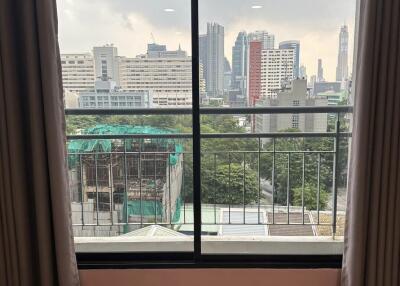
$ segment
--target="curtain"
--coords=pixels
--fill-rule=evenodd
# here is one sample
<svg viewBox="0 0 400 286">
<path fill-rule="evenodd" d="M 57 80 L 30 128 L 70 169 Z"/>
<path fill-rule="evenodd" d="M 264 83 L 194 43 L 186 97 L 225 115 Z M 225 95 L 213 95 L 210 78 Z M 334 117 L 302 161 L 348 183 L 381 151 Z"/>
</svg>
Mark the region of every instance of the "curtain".
<svg viewBox="0 0 400 286">
<path fill-rule="evenodd" d="M 356 67 L 355 98 L 355 106 L 352 149 L 349 178 L 349 190 L 342 276 L 342 285 L 353 286 L 377 285 L 382 286 L 391 285 L 396 286 L 400 285 L 400 266 L 399 262 L 400 252 L 400 154 L 400 45 L 399 41 L 400 11 L 400 0 L 360 0 L 360 12 L 358 58 Z"/>
<path fill-rule="evenodd" d="M 73 244 L 69 196 L 67 188 L 67 174 L 61 72 L 57 35 L 57 17 L 55 0 L 1 0 L 0 5 L 0 285 L 38 285 L 42 286 L 65 285 L 79 285 L 79 281 Z"/>
</svg>

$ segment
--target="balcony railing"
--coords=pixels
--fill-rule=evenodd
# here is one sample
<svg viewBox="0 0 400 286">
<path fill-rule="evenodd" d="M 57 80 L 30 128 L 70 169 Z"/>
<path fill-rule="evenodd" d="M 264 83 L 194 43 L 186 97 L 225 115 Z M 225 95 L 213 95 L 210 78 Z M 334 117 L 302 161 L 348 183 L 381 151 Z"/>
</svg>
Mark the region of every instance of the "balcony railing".
<svg viewBox="0 0 400 286">
<path fill-rule="evenodd" d="M 341 127 L 341 116 L 352 113 L 352 106 L 326 106 L 321 107 L 217 108 L 201 108 L 199 113 L 209 115 L 232 114 L 280 114 L 325 113 L 334 118 L 334 132 L 282 132 L 260 133 L 201 133 L 201 140 L 253 140 L 256 147 L 251 150 L 207 150 L 202 153 L 202 162 L 208 162 L 207 168 L 202 171 L 202 189 L 208 190 L 202 200 L 203 217 L 202 226 L 255 226 L 266 226 L 268 233 L 295 235 L 284 227 L 303 227 L 298 233 L 309 231 L 341 236 L 344 217 L 344 210 L 338 210 L 338 178 L 346 175 L 346 170 L 340 170 L 339 162 L 346 151 L 340 148 L 340 143 L 352 135 Z M 99 144 L 112 142 L 112 148 L 107 151 L 100 149 L 79 150 L 68 153 L 70 185 L 74 227 L 96 227 L 101 230 L 107 230 L 110 235 L 119 235 L 149 225 L 163 225 L 182 232 L 191 233 L 193 229 L 193 207 L 190 171 L 193 163 L 191 150 L 185 149 L 194 135 L 186 133 L 167 133 L 163 134 L 80 134 L 66 136 L 69 142 L 85 141 Z M 178 115 L 191 114 L 191 108 L 164 108 L 160 109 L 66 109 L 65 114 L 69 116 L 78 115 Z M 304 149 L 305 142 L 324 138 L 331 141 L 330 148 Z M 284 150 L 278 148 L 283 140 L 296 140 L 302 144 L 300 149 Z M 313 181 L 312 206 L 306 205 L 311 193 L 306 193 L 310 175 Z M 298 203 L 294 205 L 292 181 L 296 181 Z M 329 203 L 321 202 L 322 195 L 329 196 Z M 226 178 L 222 183 L 218 181 L 219 176 Z M 285 185 L 277 185 L 284 180 Z M 233 230 L 226 228 L 228 233 Z"/>
</svg>

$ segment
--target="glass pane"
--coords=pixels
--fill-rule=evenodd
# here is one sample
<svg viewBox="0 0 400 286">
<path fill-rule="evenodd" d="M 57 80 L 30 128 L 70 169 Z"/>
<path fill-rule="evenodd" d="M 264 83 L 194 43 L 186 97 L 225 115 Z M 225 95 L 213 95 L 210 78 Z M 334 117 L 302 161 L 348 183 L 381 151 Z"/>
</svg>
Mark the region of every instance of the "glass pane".
<svg viewBox="0 0 400 286">
<path fill-rule="evenodd" d="M 118 1 L 98 0 L 92 1 L 58 0 L 59 34 L 65 105 L 67 109 L 77 109 L 76 114 L 67 113 L 67 121 L 69 178 L 74 235 L 78 252 L 97 251 L 193 251 L 192 148 L 191 136 L 192 124 L 190 111 L 192 100 L 190 0 L 146 1 Z M 165 113 L 167 108 L 182 108 L 183 112 Z"/>
<path fill-rule="evenodd" d="M 217 108 L 213 114 L 203 114 L 201 119 L 202 187 L 202 253 L 277 254 L 340 254 L 345 212 L 348 147 L 348 134 L 351 114 L 348 109 L 339 109 L 351 102 L 352 68 L 356 1 L 266 0 L 248 1 L 230 0 L 221 1 L 199 0 L 199 31 L 201 104 L 205 107 L 228 108 L 243 107 L 265 109 L 256 114 L 250 110 L 223 115 Z M 310 240 L 323 241 L 327 244 L 306 244 Z"/>
</svg>

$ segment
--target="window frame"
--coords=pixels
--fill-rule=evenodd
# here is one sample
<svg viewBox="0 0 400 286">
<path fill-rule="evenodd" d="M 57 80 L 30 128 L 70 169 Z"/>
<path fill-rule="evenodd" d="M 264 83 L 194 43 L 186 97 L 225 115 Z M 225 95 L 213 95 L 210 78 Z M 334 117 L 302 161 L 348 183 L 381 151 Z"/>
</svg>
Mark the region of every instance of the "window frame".
<svg viewBox="0 0 400 286">
<path fill-rule="evenodd" d="M 201 178 L 200 119 L 201 114 L 200 105 L 199 66 L 199 15 L 198 4 L 199 0 L 190 0 L 191 4 L 191 39 L 192 61 L 192 121 L 193 127 L 192 132 L 193 154 L 193 188 L 194 228 L 193 251 L 189 252 L 82 252 L 76 252 L 77 265 L 79 269 L 165 269 L 188 268 L 280 268 L 303 269 L 326 268 L 334 268 L 338 269 L 342 267 L 342 255 L 297 255 L 233 254 L 206 254 L 202 253 L 201 226 Z"/>
</svg>

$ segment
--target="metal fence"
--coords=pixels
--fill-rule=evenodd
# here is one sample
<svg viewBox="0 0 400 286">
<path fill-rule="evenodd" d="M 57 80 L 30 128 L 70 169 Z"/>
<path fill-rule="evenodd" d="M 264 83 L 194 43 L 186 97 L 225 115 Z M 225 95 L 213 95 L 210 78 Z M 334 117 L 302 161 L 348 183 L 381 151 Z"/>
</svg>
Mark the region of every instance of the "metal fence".
<svg viewBox="0 0 400 286">
<path fill-rule="evenodd" d="M 352 134 L 341 129 L 341 115 L 352 113 L 352 106 L 298 107 L 242 108 L 200 108 L 200 114 L 216 115 L 225 114 L 277 114 L 322 113 L 333 115 L 335 119 L 335 130 L 331 132 L 284 132 L 262 133 L 201 133 L 201 140 L 252 140 L 257 148 L 250 150 L 223 150 L 202 152 L 202 161 L 208 161 L 208 169 L 201 172 L 203 189 L 208 187 L 213 193 L 202 199 L 203 207 L 207 209 L 210 219 L 204 219 L 201 225 L 309 225 L 330 227 L 332 236 L 337 233 L 338 206 L 338 184 L 339 176 L 347 171 L 339 168 L 339 161 L 345 150 L 340 150 L 340 142 L 348 139 Z M 193 134 L 172 133 L 168 134 L 90 134 L 68 135 L 66 140 L 110 140 L 115 147 L 111 151 L 97 150 L 90 152 L 74 152 L 68 154 L 71 198 L 73 206 L 73 226 L 116 226 L 121 228 L 116 232 L 126 232 L 127 226 L 166 225 L 171 226 L 193 224 L 193 189 L 190 175 L 193 165 L 193 152 L 188 147 L 178 152 L 174 149 L 146 150 L 145 145 L 152 140 L 175 140 L 185 146 L 190 146 Z M 164 108 L 160 109 L 66 109 L 65 114 L 69 116 L 84 115 L 178 115 L 191 114 L 192 110 L 185 108 Z M 326 138 L 332 142 L 331 149 L 315 150 L 280 150 L 276 147 L 281 140 L 297 140 L 302 141 Z M 307 183 L 306 174 L 312 163 L 314 170 L 313 179 L 315 183 L 315 207 L 306 207 L 305 189 Z M 329 185 L 325 184 L 324 189 L 330 197 L 330 202 L 326 208 L 321 208 L 321 168 L 329 171 L 323 175 Z M 297 174 L 297 190 L 301 190 L 301 203 L 295 206 L 291 201 L 293 171 Z M 234 189 L 231 183 L 233 179 L 232 167 L 241 167 L 240 186 Z M 217 176 L 221 166 L 227 166 L 227 181 L 218 183 Z M 248 199 L 248 168 L 252 173 L 252 200 Z M 286 185 L 277 186 L 277 177 L 283 177 Z M 240 221 L 235 217 L 239 209 L 242 217 Z M 321 215 L 328 217 L 330 221 L 322 220 Z M 241 201 L 231 198 L 240 195 Z M 219 197 L 226 191 L 226 199 Z M 131 141 L 137 142 L 133 149 Z"/>
</svg>

